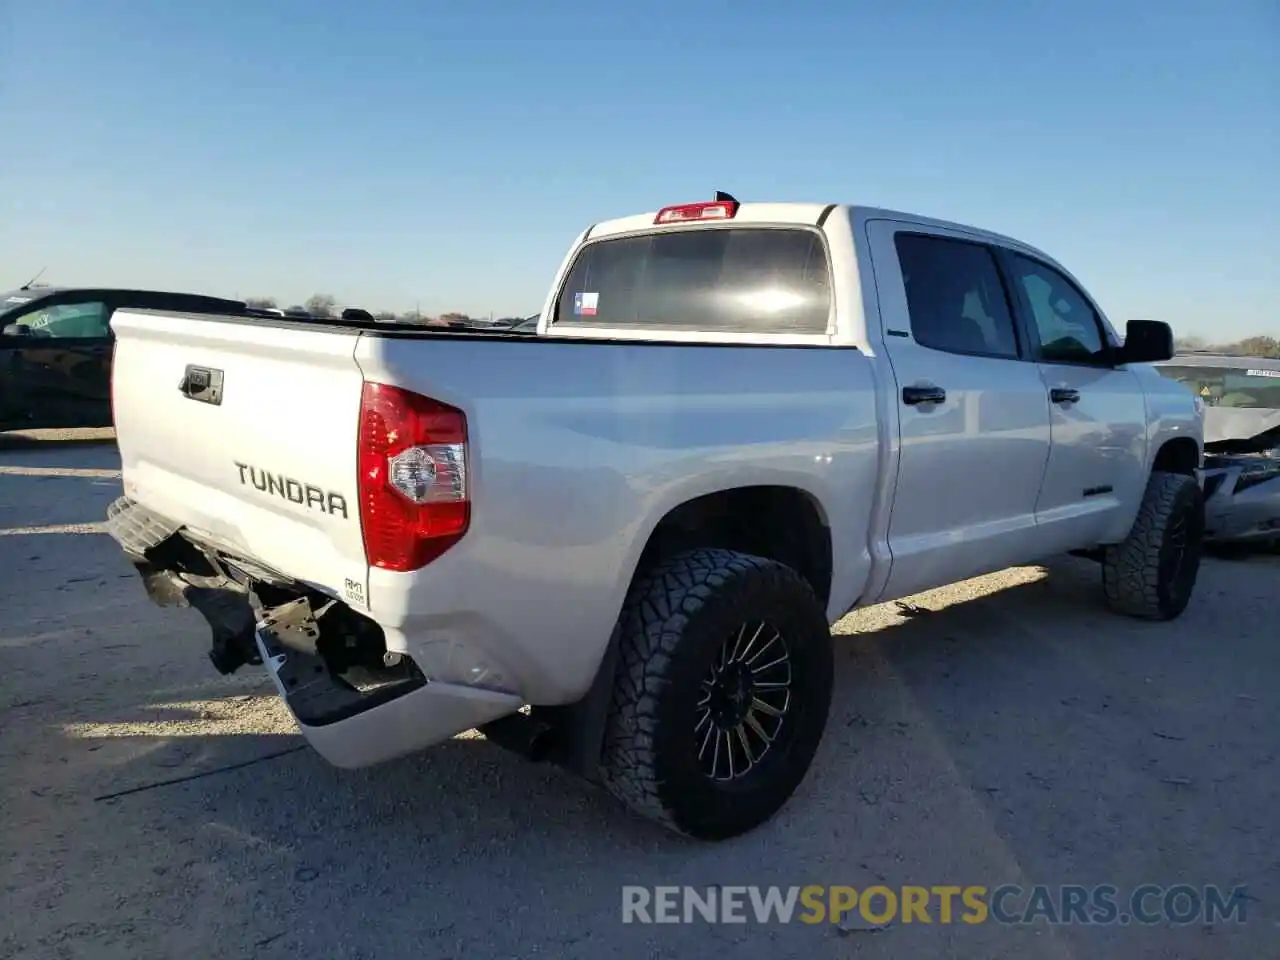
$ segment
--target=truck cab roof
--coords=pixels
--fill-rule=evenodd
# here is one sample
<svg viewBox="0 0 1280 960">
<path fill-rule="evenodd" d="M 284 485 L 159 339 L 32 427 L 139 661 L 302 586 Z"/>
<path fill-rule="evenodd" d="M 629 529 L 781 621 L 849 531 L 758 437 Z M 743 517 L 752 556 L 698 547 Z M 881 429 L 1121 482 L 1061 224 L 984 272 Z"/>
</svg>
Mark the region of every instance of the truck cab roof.
<svg viewBox="0 0 1280 960">
<path fill-rule="evenodd" d="M 949 221 L 874 206 L 805 202 L 740 202 L 722 193 L 711 199 L 598 222 L 580 234 L 565 260 L 544 309 L 538 332 L 543 336 L 642 340 L 658 334 L 671 341 L 696 342 L 710 335 L 719 343 L 842 345 L 871 350 L 873 340 L 858 292 L 872 272 L 870 235 L 881 225 L 891 223 L 898 232 L 933 234 L 1003 248 L 1042 262 L 1080 285 L 1061 264 L 1040 250 L 1006 235 Z M 1118 342 L 1117 333 L 1097 306 L 1109 341 Z"/>
<path fill-rule="evenodd" d="M 822 226 L 835 211 L 846 210 L 850 221 L 855 227 L 874 219 L 904 220 L 929 226 L 962 232 L 1005 245 L 1030 249 L 1024 242 L 995 232 L 958 223 L 886 208 L 854 204 L 795 202 L 737 202 L 735 215 L 722 221 L 737 225 L 750 224 L 766 225 L 777 224 Z M 681 229 L 691 225 L 706 226 L 709 220 L 677 221 L 660 225 L 655 222 L 663 211 L 671 208 L 662 209 L 598 222 L 585 233 L 584 240 L 659 229 Z M 715 201 L 705 201 L 709 207 Z"/>
</svg>

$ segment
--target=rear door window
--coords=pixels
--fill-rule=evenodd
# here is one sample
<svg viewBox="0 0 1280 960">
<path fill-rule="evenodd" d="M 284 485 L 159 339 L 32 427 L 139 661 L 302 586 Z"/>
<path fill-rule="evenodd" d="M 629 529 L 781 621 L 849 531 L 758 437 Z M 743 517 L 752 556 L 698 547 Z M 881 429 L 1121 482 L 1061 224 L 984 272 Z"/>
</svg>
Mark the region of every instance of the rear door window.
<svg viewBox="0 0 1280 960">
<path fill-rule="evenodd" d="M 558 300 L 555 322 L 564 326 L 643 327 L 676 331 L 821 334 L 827 331 L 831 308 L 831 286 L 826 252 L 822 237 L 816 231 L 794 228 L 735 227 L 678 231 L 597 241 L 581 248 Z"/>
<path fill-rule="evenodd" d="M 986 246 L 972 242 L 900 232 L 895 241 L 907 298 L 912 337 L 921 345 L 932 349 L 956 354 L 1014 359 L 1018 357 L 1018 344 L 1012 315 L 994 256 Z"/>
</svg>

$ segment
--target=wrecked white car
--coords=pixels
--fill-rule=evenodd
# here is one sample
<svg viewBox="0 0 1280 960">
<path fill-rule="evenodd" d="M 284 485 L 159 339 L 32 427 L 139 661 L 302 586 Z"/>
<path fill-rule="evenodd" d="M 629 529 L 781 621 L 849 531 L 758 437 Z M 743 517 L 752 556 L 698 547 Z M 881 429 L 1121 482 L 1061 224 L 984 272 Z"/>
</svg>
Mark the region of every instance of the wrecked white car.
<svg viewBox="0 0 1280 960">
<path fill-rule="evenodd" d="M 1164 375 L 1185 385 L 1205 403 L 1204 488 L 1206 504 L 1206 539 L 1225 544 L 1265 543 L 1280 547 L 1280 359 L 1185 353 L 1157 366 Z"/>
</svg>

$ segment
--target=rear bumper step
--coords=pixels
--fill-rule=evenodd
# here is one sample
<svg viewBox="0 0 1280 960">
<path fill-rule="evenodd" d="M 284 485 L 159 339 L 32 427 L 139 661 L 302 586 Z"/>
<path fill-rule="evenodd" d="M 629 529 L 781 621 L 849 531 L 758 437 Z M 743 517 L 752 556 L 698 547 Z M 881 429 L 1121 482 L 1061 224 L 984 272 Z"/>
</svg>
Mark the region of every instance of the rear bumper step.
<svg viewBox="0 0 1280 960">
<path fill-rule="evenodd" d="M 143 559 L 148 551 L 156 547 L 178 531 L 179 525 L 122 495 L 109 505 L 104 526 L 107 533 L 114 538 L 128 556 L 136 560 Z"/>
</svg>

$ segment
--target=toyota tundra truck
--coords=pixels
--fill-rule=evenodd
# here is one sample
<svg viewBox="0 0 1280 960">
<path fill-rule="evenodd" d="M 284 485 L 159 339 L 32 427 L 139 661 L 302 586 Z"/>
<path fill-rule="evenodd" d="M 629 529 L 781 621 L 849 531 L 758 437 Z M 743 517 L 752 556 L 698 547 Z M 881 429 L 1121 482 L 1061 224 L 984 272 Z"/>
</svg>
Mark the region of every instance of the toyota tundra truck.
<svg viewBox="0 0 1280 960">
<path fill-rule="evenodd" d="M 106 523 L 157 604 L 195 607 L 211 627 L 211 662 L 222 673 L 261 663 L 313 748 L 340 768 L 379 763 L 474 729 L 527 757 L 551 760 L 603 786 L 637 812 L 694 839 L 724 839 L 757 827 L 787 802 L 809 769 L 827 720 L 833 681 L 831 625 L 853 609 L 1070 551 L 1099 560 L 1104 598 L 1118 613 L 1160 621 L 1180 616 L 1192 596 L 1201 558 L 1203 406 L 1149 364 L 1173 356 L 1167 324 L 1131 320 L 1122 339 L 1081 283 L 1045 253 L 1004 235 L 920 216 L 841 204 L 745 203 L 724 196 L 595 224 L 577 237 L 557 273 L 532 336 L 434 331 L 417 325 L 117 311 L 112 397 L 124 490 Z"/>
</svg>

